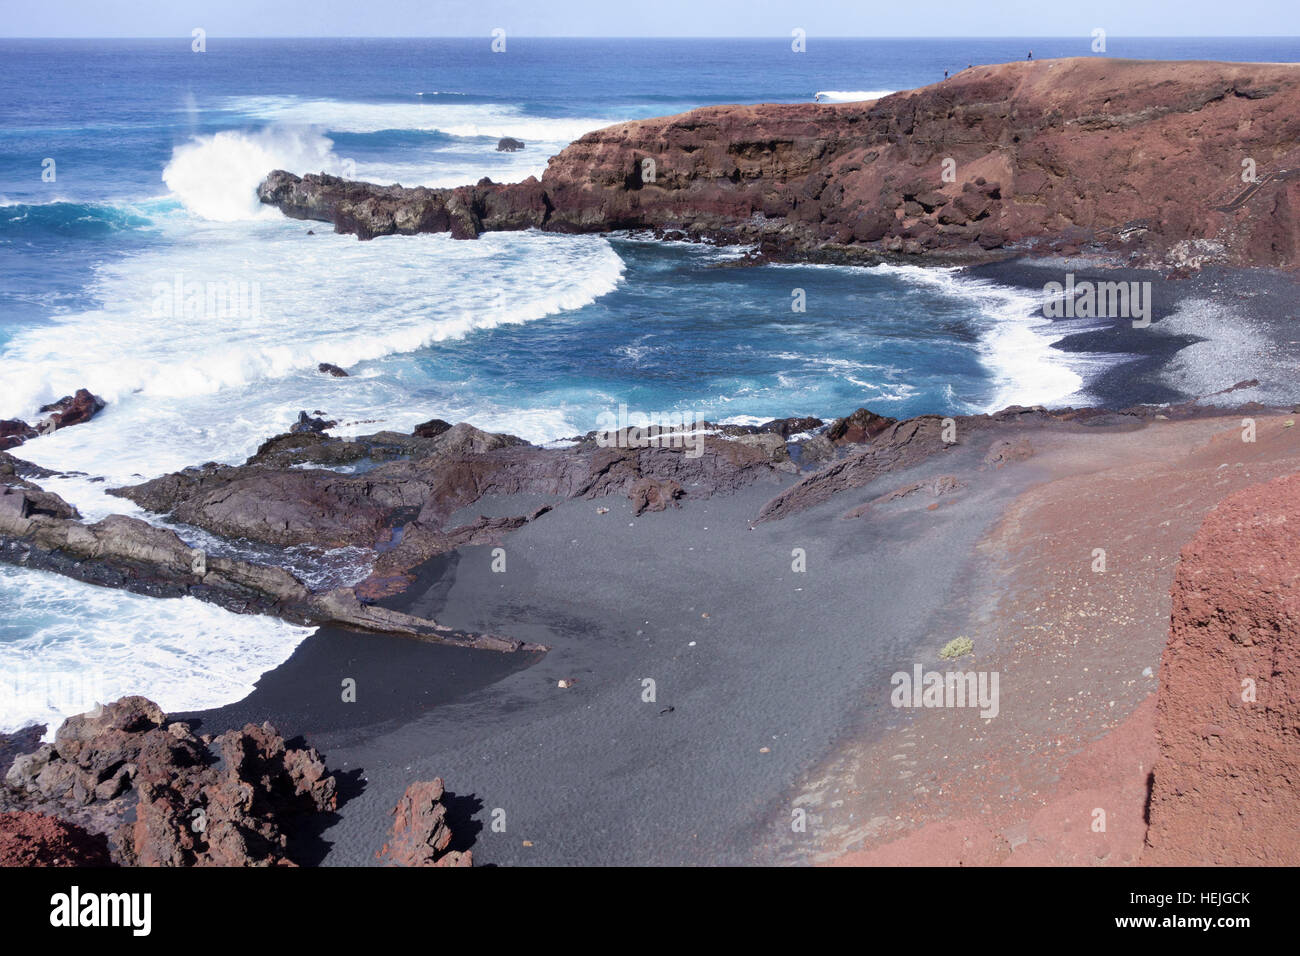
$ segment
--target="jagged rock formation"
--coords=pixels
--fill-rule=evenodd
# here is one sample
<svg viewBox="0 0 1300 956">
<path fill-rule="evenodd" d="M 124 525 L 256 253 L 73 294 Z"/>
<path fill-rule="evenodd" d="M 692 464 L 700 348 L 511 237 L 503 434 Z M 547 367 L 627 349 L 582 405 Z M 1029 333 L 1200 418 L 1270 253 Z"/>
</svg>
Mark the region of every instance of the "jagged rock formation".
<svg viewBox="0 0 1300 956">
<path fill-rule="evenodd" d="M 647 228 L 733 243 L 757 243 L 772 257 L 865 260 L 902 254 L 971 262 L 1005 250 L 1028 252 L 1090 248 L 1131 263 L 1185 269 L 1216 262 L 1291 267 L 1298 262 L 1296 215 L 1300 186 L 1300 73 L 1292 65 L 1141 61 L 1081 57 L 970 68 L 941 83 L 863 103 L 707 107 L 677 116 L 620 124 L 586 135 L 552 158 L 543 178 L 506 186 L 485 181 L 451 190 L 403 189 L 274 171 L 259 189 L 260 198 L 292 216 L 332 222 L 337 230 L 364 237 L 443 230 L 470 239 L 484 231 L 535 227 L 563 233 Z"/>
<path fill-rule="evenodd" d="M 538 494 L 564 498 L 594 498 L 623 494 L 633 501 L 634 512 L 661 510 L 683 495 L 705 497 L 793 471 L 783 439 L 773 434 L 776 447 L 705 437 L 700 455 L 693 456 L 683 447 L 646 447 L 637 436 L 620 435 L 615 440 L 626 447 L 603 447 L 592 438 L 567 449 L 540 449 L 510 435 L 488 434 L 464 423 L 446 428 L 429 421 L 416 430 L 428 438 L 385 432 L 353 439 L 331 439 L 316 435 L 281 436 L 267 442 L 245 465 L 192 468 L 114 492 L 144 507 L 218 534 L 275 545 L 355 546 L 380 549 L 371 579 L 357 590 L 370 597 L 392 593 L 411 581 L 410 571 L 433 556 L 467 544 L 488 543 L 544 513 L 481 519 L 455 527 L 446 526 L 452 514 L 488 495 Z M 303 463 L 338 464 L 383 461 L 359 475 L 293 467 Z"/>
<path fill-rule="evenodd" d="M 1144 863 L 1176 865 L 1300 865 L 1296 822 L 1300 817 L 1300 745 L 1300 681 L 1295 663 L 1300 659 L 1300 597 L 1296 587 L 1300 565 L 1300 475 L 1292 475 L 1249 488 L 1225 499 L 1207 518 L 1183 553 L 1172 591 L 1172 625 L 1161 665 L 1156 727 L 1161 756 L 1154 769 Z"/>
<path fill-rule="evenodd" d="M 409 786 L 392 812 L 394 819 L 389 838 L 376 854 L 378 859 L 395 866 L 472 867 L 472 851 L 448 850 L 454 835 L 446 819 L 447 808 L 443 800 L 445 791 L 442 779 L 436 778 L 431 781 L 417 781 Z"/>
<path fill-rule="evenodd" d="M 215 739 L 194 736 L 188 724 L 170 721 L 157 705 L 143 697 L 126 697 L 86 714 L 71 717 L 57 730 L 54 742 L 13 760 L 0 791 L 0 808 L 62 819 L 72 836 L 97 835 L 100 844 L 106 836 L 112 860 L 120 865 L 197 866 L 294 865 L 297 853 L 293 832 L 304 818 L 335 810 L 338 802 L 336 782 L 315 750 L 291 748 L 270 724 L 228 731 Z"/>
</svg>

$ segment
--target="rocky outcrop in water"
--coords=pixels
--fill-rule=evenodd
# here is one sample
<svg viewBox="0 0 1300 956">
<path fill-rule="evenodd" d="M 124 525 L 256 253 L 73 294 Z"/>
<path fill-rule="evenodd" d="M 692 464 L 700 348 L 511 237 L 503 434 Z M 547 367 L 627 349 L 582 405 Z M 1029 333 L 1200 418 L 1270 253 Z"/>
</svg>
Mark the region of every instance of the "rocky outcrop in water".
<svg viewBox="0 0 1300 956">
<path fill-rule="evenodd" d="M 0 452 L 13 448 L 38 435 L 89 421 L 107 405 L 104 401 L 83 388 L 54 402 L 41 407 L 39 411 L 45 416 L 35 427 L 19 419 L 0 420 Z"/>
<path fill-rule="evenodd" d="M 464 633 L 428 619 L 371 604 L 349 587 L 315 593 L 285 568 L 206 553 L 185 544 L 175 532 L 133 517 L 113 514 L 95 523 L 83 523 L 72 508 L 58 496 L 35 487 L 26 479 L 0 472 L 0 561 L 63 574 L 99 586 L 115 587 L 158 598 L 190 596 L 215 603 L 239 613 L 269 613 L 300 624 L 334 623 L 361 630 L 401 635 L 463 647 L 504 651 L 544 649 L 497 635 Z M 279 473 L 263 469 L 273 484 Z M 302 507 L 290 500 L 287 507 Z M 14 458 L 4 463 L 14 468 Z"/>
<path fill-rule="evenodd" d="M 1291 475 L 1233 494 L 1212 511 L 1183 552 L 1172 592 L 1172 625 L 1161 664 L 1156 723 L 1160 757 L 1154 768 L 1144 864 L 1225 866 L 1300 864 L 1296 822 L 1300 817 L 1300 750 L 1296 736 L 1300 723 L 1300 637 L 1300 596 L 1296 590 L 1300 559 L 1300 475 Z"/>
<path fill-rule="evenodd" d="M 104 401 L 83 388 L 76 391 L 73 395 L 64 397 L 55 402 L 41 407 L 40 412 L 48 415 L 48 421 L 57 429 L 87 422 L 106 406 Z"/>
<path fill-rule="evenodd" d="M 364 237 L 440 230 L 469 239 L 486 230 L 538 228 L 564 233 L 642 228 L 731 243 L 758 244 L 770 257 L 865 261 L 898 255 L 967 262 L 1011 252 L 1104 251 L 1126 262 L 1185 270 L 1215 263 L 1293 267 L 1298 262 L 1296 212 L 1300 198 L 1300 77 L 1290 65 L 1166 62 L 1081 58 L 973 67 L 935 85 L 862 103 L 707 107 L 677 116 L 619 124 L 588 134 L 552 158 L 542 179 L 504 186 L 486 181 L 452 190 L 409 189 L 273 172 L 259 189 L 260 198 L 292 216 L 332 222 L 336 230 Z"/>
</svg>

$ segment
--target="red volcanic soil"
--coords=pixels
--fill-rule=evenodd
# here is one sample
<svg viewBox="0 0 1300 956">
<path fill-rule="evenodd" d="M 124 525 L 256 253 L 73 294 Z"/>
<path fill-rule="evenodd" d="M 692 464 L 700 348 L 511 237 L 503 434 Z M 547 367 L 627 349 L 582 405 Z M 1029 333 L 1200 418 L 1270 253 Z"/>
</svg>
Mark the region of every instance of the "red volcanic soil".
<svg viewBox="0 0 1300 956">
<path fill-rule="evenodd" d="M 0 866 L 10 867 L 25 866 L 111 866 L 106 839 L 102 836 L 93 835 L 80 827 L 50 816 L 26 811 L 17 811 L 0 814 Z"/>
<path fill-rule="evenodd" d="M 1300 569 L 1300 437 L 1285 416 L 1258 416 L 1258 441 L 1242 442 L 1239 418 L 1157 423 L 1123 434 L 1076 437 L 1058 446 L 1037 438 L 1034 461 L 1051 476 L 1019 497 L 981 547 L 989 555 L 985 574 L 971 584 L 973 613 L 935 635 L 935 651 L 952 636 L 972 636 L 977 659 L 965 658 L 959 668 L 1001 672 L 1002 712 L 990 721 L 956 709 L 923 710 L 881 738 L 846 745 L 842 753 L 813 772 L 802 788 L 819 814 L 820 860 L 850 865 L 895 865 L 1295 863 L 1300 860 L 1300 802 L 1294 784 L 1300 773 L 1297 640 L 1300 600 L 1293 592 Z M 1255 680 L 1256 702 L 1242 703 L 1242 679 Z M 1093 548 L 1106 549 L 1106 572 L 1093 571 Z"/>
</svg>

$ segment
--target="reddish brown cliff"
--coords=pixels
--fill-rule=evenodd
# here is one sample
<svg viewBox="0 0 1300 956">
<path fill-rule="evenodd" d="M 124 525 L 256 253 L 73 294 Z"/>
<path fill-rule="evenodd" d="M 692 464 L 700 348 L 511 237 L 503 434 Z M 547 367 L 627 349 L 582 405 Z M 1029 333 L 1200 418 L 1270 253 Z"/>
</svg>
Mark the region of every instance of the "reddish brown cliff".
<svg viewBox="0 0 1300 956">
<path fill-rule="evenodd" d="M 869 102 L 708 107 L 677 116 L 619 124 L 586 135 L 552 158 L 543 179 L 507 186 L 484 182 L 450 191 L 350 184 L 334 178 L 273 173 L 259 190 L 262 199 L 297 217 L 323 219 L 364 238 L 392 232 L 448 231 L 468 239 L 485 230 L 537 227 L 566 233 L 646 228 L 726 241 L 760 243 L 772 256 L 858 259 L 897 253 L 970 260 L 997 250 L 1098 247 L 1136 262 L 1196 267 L 1207 262 L 1291 266 L 1297 263 L 1295 210 L 1300 198 L 1300 66 L 1080 58 L 971 68 L 942 83 Z"/>
<path fill-rule="evenodd" d="M 1160 756 L 1154 771 L 1145 864 L 1294 865 L 1300 863 L 1300 788 L 1300 558 L 1300 477 L 1299 473 L 1241 491 L 1220 503 L 1184 550 L 1172 593 L 1172 628 L 1161 666 L 1157 716 Z"/>
</svg>

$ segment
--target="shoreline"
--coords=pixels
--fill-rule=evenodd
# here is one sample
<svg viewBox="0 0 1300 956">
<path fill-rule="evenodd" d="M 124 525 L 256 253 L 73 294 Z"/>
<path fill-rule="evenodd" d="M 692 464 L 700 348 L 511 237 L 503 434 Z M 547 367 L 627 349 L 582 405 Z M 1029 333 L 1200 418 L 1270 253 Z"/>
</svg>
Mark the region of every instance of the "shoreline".
<svg viewBox="0 0 1300 956">
<path fill-rule="evenodd" d="M 517 840 L 480 828 L 475 858 L 487 863 L 827 862 L 836 856 L 824 841 L 815 851 L 780 836 L 783 813 L 816 789 L 809 782 L 840 772 L 853 753 L 901 746 L 899 716 L 879 700 L 863 709 L 860 701 L 906 661 L 934 654 L 937 634 L 959 631 L 962 615 L 989 614 L 987 582 L 976 596 L 961 594 L 999 517 L 1051 476 L 1035 435 L 1042 433 L 1058 454 L 1175 426 L 1199 430 L 1227 424 L 1234 411 L 1193 405 L 1174 410 L 1192 421 L 1166 422 L 1113 409 L 1082 430 L 1067 421 L 1018 431 L 1029 435 L 1036 454 L 981 479 L 988 436 L 963 449 L 882 476 L 795 516 L 750 528 L 762 504 L 796 481 L 795 475 L 638 517 L 618 498 L 602 516 L 596 502 L 539 496 L 489 496 L 445 517 L 445 527 L 552 507 L 542 519 L 507 533 L 502 542 L 513 563 L 504 577 L 490 572 L 492 546 L 472 543 L 424 562 L 406 593 L 379 600 L 379 607 L 429 617 L 452 629 L 503 633 L 551 648 L 547 653 L 490 654 L 323 626 L 238 703 L 176 715 L 213 734 L 268 719 L 322 752 L 331 767 L 363 776 L 325 840 L 334 843 L 325 864 L 366 865 L 394 801 L 410 781 L 441 775 L 454 793 L 518 814 L 529 832 Z M 974 485 L 930 511 L 910 502 L 874 508 L 889 515 L 863 537 L 878 515 L 844 521 L 851 507 L 942 471 Z M 809 544 L 843 565 L 817 583 L 799 578 L 797 603 L 772 603 L 764 589 L 790 582 L 788 554 Z M 632 825 L 635 833 L 611 860 L 608 847 L 590 841 L 593 813 L 569 815 L 564 804 L 574 790 L 596 793 L 612 811 L 595 815 L 603 832 Z M 802 635 L 811 627 L 819 635 L 801 657 L 767 643 L 774 633 Z M 871 846 L 911 831 L 881 823 L 842 847 Z M 650 704 L 638 701 L 639 679 L 671 680 L 673 693 Z M 807 701 L 834 671 L 836 690 L 807 717 Z M 729 572 L 679 556 L 682 547 L 710 552 Z M 342 703 L 338 689 L 345 678 L 357 680 L 358 703 Z M 462 828 L 474 829 L 482 814 L 459 805 Z M 698 821 L 685 844 L 675 830 L 684 815 Z M 855 595 L 866 592 L 905 607 L 874 607 Z M 849 856 L 847 862 L 888 860 L 897 850 L 877 846 L 883 857 Z M 918 814 L 910 827 L 922 828 L 952 824 Z M 867 648 L 851 641 L 864 630 L 883 639 Z M 831 814 L 828 831 L 862 831 Z M 646 819 L 633 825 L 622 808 L 634 805 Z M 1033 269 L 1019 273 L 1023 288 L 1032 288 Z M 733 701 L 745 701 L 744 714 L 728 713 Z M 654 775 L 670 765 L 671 781 Z M 577 588 L 575 574 L 594 584 Z"/>
</svg>

